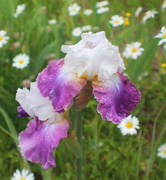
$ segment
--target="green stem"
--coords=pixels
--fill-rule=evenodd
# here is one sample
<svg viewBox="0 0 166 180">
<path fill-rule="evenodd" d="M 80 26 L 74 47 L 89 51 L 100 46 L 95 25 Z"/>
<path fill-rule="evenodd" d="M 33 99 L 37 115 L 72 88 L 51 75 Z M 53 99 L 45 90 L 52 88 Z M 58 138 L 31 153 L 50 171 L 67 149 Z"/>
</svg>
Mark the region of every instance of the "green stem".
<svg viewBox="0 0 166 180">
<path fill-rule="evenodd" d="M 80 143 L 81 149 L 81 158 L 77 158 L 77 180 L 82 180 L 82 158 L 83 150 L 82 135 L 82 124 L 81 113 L 80 111 L 76 111 L 76 117 L 77 131 L 77 138 L 79 145 Z"/>
</svg>

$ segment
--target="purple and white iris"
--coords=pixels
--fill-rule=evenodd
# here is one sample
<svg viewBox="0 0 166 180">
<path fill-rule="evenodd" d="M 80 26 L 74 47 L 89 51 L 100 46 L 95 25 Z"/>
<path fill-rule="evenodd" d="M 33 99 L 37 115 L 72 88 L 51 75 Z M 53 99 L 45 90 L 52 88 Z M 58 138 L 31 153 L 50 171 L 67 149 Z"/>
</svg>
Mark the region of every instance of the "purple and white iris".
<svg viewBox="0 0 166 180">
<path fill-rule="evenodd" d="M 125 117 L 129 116 L 132 109 L 136 108 L 141 97 L 140 92 L 134 84 L 129 82 L 129 79 L 121 73 L 125 69 L 124 64 L 119 52 L 119 48 L 111 44 L 105 37 L 105 32 L 101 32 L 94 34 L 90 32 L 81 34 L 82 40 L 75 45 L 67 46 L 66 45 L 62 46 L 62 51 L 67 54 L 64 59 L 56 60 L 51 61 L 47 67 L 39 74 L 35 83 L 31 83 L 30 91 L 25 88 L 23 90 L 18 89 L 16 96 L 16 100 L 22 105 L 18 107 L 19 117 L 28 115 L 35 118 L 29 122 L 26 130 L 20 133 L 19 137 L 21 152 L 24 157 L 30 161 L 42 164 L 43 168 L 47 169 L 55 165 L 55 161 L 52 152 L 54 148 L 58 146 L 61 139 L 67 137 L 67 133 L 69 128 L 69 122 L 65 112 L 70 108 L 72 104 L 75 104 L 76 109 L 80 109 L 86 106 L 92 95 L 93 95 L 99 103 L 97 109 L 97 110 L 101 115 L 103 120 L 107 119 L 118 125 Z"/>
</svg>

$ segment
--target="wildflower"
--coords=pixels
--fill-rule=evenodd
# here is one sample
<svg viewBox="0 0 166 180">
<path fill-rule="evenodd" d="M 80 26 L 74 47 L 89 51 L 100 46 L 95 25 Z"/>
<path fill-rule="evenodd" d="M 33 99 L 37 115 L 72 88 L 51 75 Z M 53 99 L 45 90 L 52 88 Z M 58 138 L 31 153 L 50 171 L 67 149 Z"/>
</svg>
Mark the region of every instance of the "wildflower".
<svg viewBox="0 0 166 180">
<path fill-rule="evenodd" d="M 143 24 L 144 23 L 149 19 L 152 18 L 154 18 L 157 13 L 158 15 L 158 12 L 154 9 L 150 10 L 148 10 L 145 14 L 142 20 Z"/>
<path fill-rule="evenodd" d="M 29 170 L 23 169 L 21 173 L 21 171 L 17 169 L 14 173 L 12 178 L 10 179 L 13 180 L 32 180 L 36 179 L 34 178 L 34 174 L 29 172 Z"/>
<path fill-rule="evenodd" d="M 68 11 L 70 16 L 74 16 L 77 15 L 81 8 L 81 7 L 76 4 L 78 3 L 75 3 L 73 4 L 68 7 Z"/>
<path fill-rule="evenodd" d="M 129 18 L 124 18 L 124 25 L 128 26 L 130 23 Z"/>
<path fill-rule="evenodd" d="M 161 8 L 162 8 L 162 10 L 163 12 L 166 7 L 166 0 L 164 0 L 164 1 Z"/>
<path fill-rule="evenodd" d="M 113 15 L 115 16 L 112 16 L 110 21 L 108 22 L 114 27 L 116 27 L 121 25 L 125 22 L 124 21 L 123 17 L 122 17 L 118 15 Z"/>
<path fill-rule="evenodd" d="M 122 122 L 116 127 L 120 128 L 122 135 L 124 135 L 131 134 L 129 135 L 137 134 L 136 128 L 137 129 L 139 129 L 139 121 L 137 117 L 133 116 L 133 118 L 131 115 L 126 118 L 122 120 Z"/>
<path fill-rule="evenodd" d="M 166 63 L 162 63 L 161 66 L 164 68 L 166 68 Z"/>
<path fill-rule="evenodd" d="M 50 20 L 49 19 L 48 24 L 56 24 L 58 22 L 54 19 Z"/>
<path fill-rule="evenodd" d="M 27 66 L 29 63 L 29 56 L 25 54 L 20 54 L 18 55 L 13 59 L 14 63 L 13 62 L 13 67 L 15 67 L 19 69 L 23 69 L 23 68 L 27 67 Z"/>
<path fill-rule="evenodd" d="M 138 7 L 135 12 L 135 16 L 138 17 L 139 17 L 139 15 L 143 9 L 142 7 Z"/>
<path fill-rule="evenodd" d="M 102 2 L 97 2 L 96 5 L 97 8 L 101 8 L 110 4 L 109 3 L 108 1 L 100 1 Z"/>
<path fill-rule="evenodd" d="M 129 16 L 130 18 L 131 14 L 130 12 L 126 12 L 125 14 L 128 18 Z"/>
<path fill-rule="evenodd" d="M 128 116 L 131 113 L 129 111 L 133 109 L 137 106 L 141 96 L 139 91 L 134 84 L 129 82 L 128 78 L 124 76 L 121 72 L 125 69 L 124 64 L 119 52 L 118 47 L 114 46 L 107 40 L 105 36 L 105 32 L 101 32 L 94 34 L 91 32 L 87 33 L 84 33 L 81 35 L 82 39 L 75 45 L 71 45 L 69 46 L 63 45 L 61 49 L 63 53 L 67 53 L 64 59 L 56 60 L 51 61 L 48 66 L 38 75 L 37 80 L 37 84 L 39 89 L 42 96 L 49 98 L 52 102 L 53 107 L 56 112 L 64 112 L 65 108 L 75 103 L 75 108 L 78 109 L 84 108 L 87 104 L 93 93 L 95 97 L 99 103 L 97 110 L 101 114 L 103 121 L 106 118 L 116 124 L 121 122 L 121 120 Z"/>
<path fill-rule="evenodd" d="M 82 31 L 91 31 L 92 27 L 89 25 L 85 26 L 82 27 Z"/>
<path fill-rule="evenodd" d="M 158 153 L 157 156 L 162 158 L 166 159 L 166 144 L 161 145 L 158 149 Z"/>
<path fill-rule="evenodd" d="M 97 14 L 102 14 L 109 11 L 109 8 L 107 7 L 102 7 L 98 9 L 97 10 Z"/>
<path fill-rule="evenodd" d="M 22 15 L 22 13 L 25 9 L 25 4 L 21 4 L 23 5 L 18 5 L 16 10 L 16 14 L 15 12 L 14 16 L 16 19 L 21 13 Z"/>
<path fill-rule="evenodd" d="M 86 9 L 84 12 L 85 15 L 89 16 L 94 12 L 90 9 Z"/>
<path fill-rule="evenodd" d="M 18 89 L 16 95 L 16 100 L 22 105 L 18 107 L 19 117 L 23 117 L 28 115 L 34 118 L 33 120 L 29 121 L 28 125 L 26 130 L 21 132 L 19 135 L 19 146 L 21 149 L 21 154 L 28 160 L 32 162 L 41 163 L 44 169 L 48 169 L 51 167 L 55 167 L 56 165 L 52 152 L 53 152 L 54 148 L 58 146 L 61 139 L 67 137 L 67 132 L 69 128 L 69 123 L 64 112 L 60 114 L 55 112 L 51 102 L 46 96 L 46 98 L 41 95 L 37 86 L 36 82 L 30 84 L 30 91 L 26 88 Z"/>
<path fill-rule="evenodd" d="M 82 34 L 82 29 L 79 27 L 77 27 L 73 29 L 72 34 L 73 36 L 78 37 Z"/>
<path fill-rule="evenodd" d="M 140 56 L 141 55 L 144 50 L 145 49 L 141 48 L 141 43 L 139 42 L 132 42 L 131 44 L 127 44 L 123 53 L 121 54 L 125 57 L 128 58 L 137 59 L 139 55 Z"/>
<path fill-rule="evenodd" d="M 6 44 L 9 39 L 9 37 L 7 36 L 5 36 L 7 32 L 3 30 L 0 30 L 0 48 L 4 47 L 2 46 Z"/>
<path fill-rule="evenodd" d="M 161 38 L 161 39 L 158 44 L 159 45 L 163 44 L 161 43 L 166 43 L 166 28 L 164 27 L 161 28 L 161 33 L 160 33 L 154 37 L 157 38 Z"/>
</svg>

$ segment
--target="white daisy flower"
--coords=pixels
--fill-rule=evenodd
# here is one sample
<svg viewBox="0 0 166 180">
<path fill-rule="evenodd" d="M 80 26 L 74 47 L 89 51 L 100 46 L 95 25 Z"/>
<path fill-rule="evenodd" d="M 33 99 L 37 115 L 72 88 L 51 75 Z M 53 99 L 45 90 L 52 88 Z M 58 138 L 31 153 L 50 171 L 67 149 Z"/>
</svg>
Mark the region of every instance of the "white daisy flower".
<svg viewBox="0 0 166 180">
<path fill-rule="evenodd" d="M 163 12 L 166 7 L 166 0 L 164 0 L 164 1 L 161 7 L 162 9 Z"/>
<path fill-rule="evenodd" d="M 135 12 L 135 15 L 137 18 L 143 9 L 142 7 L 138 7 Z"/>
<path fill-rule="evenodd" d="M 14 57 L 16 58 L 13 59 L 14 63 L 13 61 L 13 67 L 15 67 L 19 69 L 22 69 L 26 67 L 29 63 L 29 56 L 25 54 L 20 54 Z"/>
<path fill-rule="evenodd" d="M 81 27 L 77 27 L 73 29 L 72 34 L 73 36 L 78 37 L 82 34 L 82 28 Z"/>
<path fill-rule="evenodd" d="M 25 9 L 25 4 L 21 4 L 23 5 L 18 5 L 16 10 L 16 14 L 15 12 L 14 16 L 16 19 Z"/>
<path fill-rule="evenodd" d="M 161 28 L 161 33 L 160 33 L 154 37 L 157 38 L 161 38 L 161 39 L 158 44 L 159 45 L 163 44 L 161 43 L 166 43 L 166 28 L 164 27 Z"/>
<path fill-rule="evenodd" d="M 166 144 L 161 145 L 158 149 L 158 153 L 157 156 L 162 158 L 166 159 Z"/>
<path fill-rule="evenodd" d="M 21 173 L 21 171 L 17 169 L 14 173 L 13 176 L 12 178 L 11 176 L 11 180 L 34 180 L 35 178 L 34 179 L 34 174 L 29 172 L 29 170 L 23 169 Z"/>
<path fill-rule="evenodd" d="M 82 27 L 82 31 L 91 31 L 92 27 L 89 25 L 84 26 Z"/>
<path fill-rule="evenodd" d="M 85 15 L 89 16 L 94 12 L 90 9 L 86 9 L 84 12 Z"/>
<path fill-rule="evenodd" d="M 101 14 L 109 11 L 109 8 L 107 7 L 102 7 L 97 10 L 97 14 Z"/>
<path fill-rule="evenodd" d="M 48 21 L 48 24 L 56 24 L 58 22 L 54 19 L 52 19 Z"/>
<path fill-rule="evenodd" d="M 149 9 L 146 13 L 145 11 L 145 14 L 142 20 L 142 23 L 145 23 L 148 19 L 153 18 L 154 18 L 157 13 L 158 15 L 158 12 L 154 9 L 150 10 Z"/>
<path fill-rule="evenodd" d="M 145 49 L 141 48 L 141 43 L 139 42 L 132 42 L 131 44 L 127 44 L 123 53 L 121 54 L 126 58 L 130 58 L 135 59 L 139 58 L 137 57 L 140 56 L 144 50 Z"/>
<path fill-rule="evenodd" d="M 122 120 L 122 122 L 116 127 L 120 128 L 122 135 L 124 135 L 131 134 L 129 135 L 137 134 L 136 128 L 137 129 L 139 129 L 139 122 L 138 118 L 134 116 L 132 117 L 130 116 L 132 115 L 129 116 L 126 118 Z"/>
<path fill-rule="evenodd" d="M 96 5 L 97 8 L 99 8 L 109 5 L 109 2 L 107 1 L 100 1 L 102 2 L 97 2 Z"/>
<path fill-rule="evenodd" d="M 77 3 L 75 3 L 73 4 L 68 7 L 68 11 L 70 16 L 74 16 L 77 15 L 81 8 L 81 6 L 78 6 Z"/>
<path fill-rule="evenodd" d="M 2 46 L 6 44 L 9 39 L 9 37 L 7 36 L 5 36 L 7 32 L 3 30 L 1 30 L 0 33 L 0 48 L 4 47 Z"/>
<path fill-rule="evenodd" d="M 124 21 L 123 17 L 118 15 L 113 15 L 115 16 L 112 16 L 110 21 L 108 22 L 114 27 L 116 27 L 121 25 L 125 22 Z"/>
</svg>

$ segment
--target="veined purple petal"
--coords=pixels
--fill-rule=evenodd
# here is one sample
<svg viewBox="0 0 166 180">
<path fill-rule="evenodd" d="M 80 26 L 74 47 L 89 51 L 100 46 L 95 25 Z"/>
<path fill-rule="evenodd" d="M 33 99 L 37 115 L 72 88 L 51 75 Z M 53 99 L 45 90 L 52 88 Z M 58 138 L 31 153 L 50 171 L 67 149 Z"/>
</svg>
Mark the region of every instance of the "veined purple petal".
<svg viewBox="0 0 166 180">
<path fill-rule="evenodd" d="M 130 115 L 130 111 L 137 107 L 138 104 L 141 97 L 141 94 L 137 87 L 132 83 L 130 83 L 128 78 L 122 74 L 118 73 L 115 75 L 111 77 L 113 78 L 108 81 L 104 82 L 98 81 L 94 81 L 92 82 L 93 88 L 93 93 L 95 97 L 99 103 L 97 109 L 100 114 L 101 114 L 103 121 L 106 118 L 116 124 L 119 124 L 121 121 L 123 119 L 129 115 Z"/>
<path fill-rule="evenodd" d="M 23 106 L 18 106 L 17 109 L 18 113 L 18 117 L 28 117 L 29 116 L 22 107 Z"/>
<path fill-rule="evenodd" d="M 59 61 L 54 60 L 50 62 L 47 68 L 46 68 L 38 75 L 37 82 L 40 93 L 45 97 L 49 97 L 56 112 L 60 112 L 58 113 L 64 112 L 64 108 L 68 107 L 72 102 L 73 104 L 73 99 L 78 93 L 86 83 L 86 80 L 82 78 L 78 78 L 75 74 L 64 70 L 65 68 L 64 59 L 57 60 Z"/>
<path fill-rule="evenodd" d="M 47 121 L 44 122 L 39 120 L 36 118 L 28 122 L 27 129 L 19 134 L 19 141 L 20 143 L 19 147 L 21 148 L 21 154 L 28 160 L 32 162 L 39 163 L 41 163 L 44 169 L 48 169 L 56 166 L 56 164 L 52 153 L 55 147 L 59 146 L 59 142 L 62 138 L 66 138 L 69 127 L 69 122 L 65 119 L 57 123 L 50 123 Z"/>
</svg>

